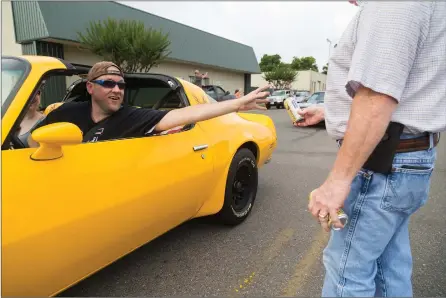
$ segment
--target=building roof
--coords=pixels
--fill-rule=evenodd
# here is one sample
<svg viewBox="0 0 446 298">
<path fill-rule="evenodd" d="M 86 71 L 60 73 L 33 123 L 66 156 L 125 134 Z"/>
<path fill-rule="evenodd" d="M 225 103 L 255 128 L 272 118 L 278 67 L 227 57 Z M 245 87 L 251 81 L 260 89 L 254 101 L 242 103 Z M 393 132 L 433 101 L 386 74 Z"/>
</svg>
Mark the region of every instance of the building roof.
<svg viewBox="0 0 446 298">
<path fill-rule="evenodd" d="M 171 54 L 170 59 L 218 67 L 248 73 L 260 73 L 258 62 L 252 47 L 211 34 L 186 25 L 151 14 L 116 2 L 94 1 L 85 1 L 81 2 L 73 1 L 12 1 L 16 36 L 17 43 L 22 43 L 46 38 L 78 42 L 77 37 L 77 32 L 82 31 L 88 26 L 90 21 L 104 20 L 110 17 L 118 19 L 130 19 L 143 21 L 146 25 L 169 34 L 171 44 L 170 48 Z"/>
</svg>

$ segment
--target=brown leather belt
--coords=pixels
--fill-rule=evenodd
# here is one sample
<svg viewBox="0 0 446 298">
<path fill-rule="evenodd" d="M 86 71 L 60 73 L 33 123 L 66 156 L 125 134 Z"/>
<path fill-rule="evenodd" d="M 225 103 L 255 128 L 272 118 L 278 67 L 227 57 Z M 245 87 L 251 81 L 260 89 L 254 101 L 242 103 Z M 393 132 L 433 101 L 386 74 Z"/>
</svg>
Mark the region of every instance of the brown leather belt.
<svg viewBox="0 0 446 298">
<path fill-rule="evenodd" d="M 406 152 L 410 152 L 426 150 L 430 148 L 430 137 L 428 133 L 427 135 L 415 138 L 407 139 L 401 139 L 396 151 L 398 153 Z M 433 147 L 435 147 L 439 142 L 440 137 L 440 133 L 434 133 L 433 136 Z M 338 139 L 339 144 L 342 144 L 343 139 L 339 140 Z"/>
<path fill-rule="evenodd" d="M 397 152 L 399 153 L 404 152 L 410 152 L 417 151 L 426 150 L 430 148 L 430 137 L 431 136 L 427 135 L 425 136 L 408 139 L 401 139 L 396 151 Z M 440 134 L 438 133 L 434 133 L 433 136 L 433 147 L 435 147 L 438 143 L 440 138 Z"/>
</svg>

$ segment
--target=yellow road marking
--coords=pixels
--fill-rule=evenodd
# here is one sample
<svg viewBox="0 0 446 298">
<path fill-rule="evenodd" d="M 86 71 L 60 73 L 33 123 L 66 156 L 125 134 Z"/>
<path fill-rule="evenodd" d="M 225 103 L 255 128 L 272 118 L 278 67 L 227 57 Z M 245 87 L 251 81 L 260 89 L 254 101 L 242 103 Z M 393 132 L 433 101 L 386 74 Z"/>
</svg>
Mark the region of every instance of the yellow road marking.
<svg viewBox="0 0 446 298">
<path fill-rule="evenodd" d="M 317 235 L 313 241 L 312 245 L 301 259 L 296 266 L 293 276 L 289 281 L 286 288 L 283 290 L 282 295 L 286 297 L 291 297 L 295 296 L 300 288 L 304 285 L 307 280 L 309 276 L 308 272 L 314 267 L 319 257 L 320 257 L 329 237 L 329 233 L 323 232 L 325 231 L 320 231 Z"/>
<path fill-rule="evenodd" d="M 263 256 L 261 265 L 257 271 L 259 272 L 269 264 L 279 253 L 284 244 L 290 241 L 294 234 L 294 230 L 290 228 L 286 228 L 279 233 L 275 240 L 269 248 L 270 249 L 266 250 Z M 247 277 L 244 277 L 238 287 L 235 288 L 235 292 L 238 293 L 244 288 L 248 287 L 253 281 L 256 273 L 254 272 Z"/>
<path fill-rule="evenodd" d="M 278 235 L 273 243 L 264 255 L 264 259 L 268 261 L 269 262 L 270 261 L 278 255 L 281 249 L 285 243 L 289 242 L 294 234 L 294 230 L 290 228 L 286 228 L 288 229 L 281 230 L 283 231 Z"/>
</svg>

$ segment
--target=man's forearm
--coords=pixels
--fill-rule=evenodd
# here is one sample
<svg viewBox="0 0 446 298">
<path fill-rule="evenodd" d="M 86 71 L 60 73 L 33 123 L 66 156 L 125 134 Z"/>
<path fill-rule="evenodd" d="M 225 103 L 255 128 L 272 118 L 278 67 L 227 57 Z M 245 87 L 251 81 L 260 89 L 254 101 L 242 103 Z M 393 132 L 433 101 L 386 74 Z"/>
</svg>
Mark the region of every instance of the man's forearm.
<svg viewBox="0 0 446 298">
<path fill-rule="evenodd" d="M 240 107 L 240 103 L 235 100 L 228 100 L 214 104 L 201 104 L 170 111 L 156 126 L 155 129 L 158 131 L 164 131 L 176 127 L 176 126 L 190 124 L 206 120 L 223 115 L 233 112 L 236 112 Z"/>
<path fill-rule="evenodd" d="M 334 181 L 338 181 L 351 182 L 357 173 L 367 160 L 384 135 L 390 121 L 393 112 L 397 106 L 397 102 L 389 96 L 377 93 L 367 88 L 362 88 L 357 92 L 353 102 L 351 112 L 343 142 L 332 170 L 329 175 L 329 180 Z"/>
</svg>

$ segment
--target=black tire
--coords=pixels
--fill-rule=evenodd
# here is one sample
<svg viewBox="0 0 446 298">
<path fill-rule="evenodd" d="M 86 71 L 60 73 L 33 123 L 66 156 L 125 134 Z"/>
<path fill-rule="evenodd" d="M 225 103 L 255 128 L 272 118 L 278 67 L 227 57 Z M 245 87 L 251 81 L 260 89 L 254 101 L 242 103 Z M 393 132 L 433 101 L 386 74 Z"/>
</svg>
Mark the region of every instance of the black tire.
<svg viewBox="0 0 446 298">
<path fill-rule="evenodd" d="M 225 191 L 224 203 L 222 209 L 217 215 L 218 220 L 222 223 L 228 225 L 237 225 L 243 222 L 249 215 L 253 207 L 257 192 L 258 182 L 258 170 L 254 154 L 248 149 L 242 147 L 235 155 L 231 163 L 228 174 Z"/>
<path fill-rule="evenodd" d="M 266 105 L 265 103 L 266 108 L 269 109 L 271 108 L 271 106 L 268 102 Z"/>
</svg>

